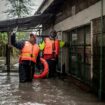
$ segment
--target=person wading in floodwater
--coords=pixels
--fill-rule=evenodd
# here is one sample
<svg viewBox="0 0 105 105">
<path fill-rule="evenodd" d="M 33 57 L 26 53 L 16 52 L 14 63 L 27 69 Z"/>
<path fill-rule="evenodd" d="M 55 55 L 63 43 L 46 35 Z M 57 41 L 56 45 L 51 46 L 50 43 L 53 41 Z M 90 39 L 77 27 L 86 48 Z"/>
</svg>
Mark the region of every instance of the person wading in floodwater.
<svg viewBox="0 0 105 105">
<path fill-rule="evenodd" d="M 20 50 L 21 54 L 20 53 L 19 64 L 19 82 L 21 83 L 28 82 L 32 82 L 33 77 L 35 69 L 35 65 L 39 59 L 39 50 L 40 50 L 38 45 L 36 43 L 36 36 L 34 32 L 32 32 L 31 31 L 29 40 L 25 41 L 23 41 L 17 42 L 16 39 L 16 32 L 13 31 L 11 35 L 11 44 L 15 47 Z"/>
</svg>

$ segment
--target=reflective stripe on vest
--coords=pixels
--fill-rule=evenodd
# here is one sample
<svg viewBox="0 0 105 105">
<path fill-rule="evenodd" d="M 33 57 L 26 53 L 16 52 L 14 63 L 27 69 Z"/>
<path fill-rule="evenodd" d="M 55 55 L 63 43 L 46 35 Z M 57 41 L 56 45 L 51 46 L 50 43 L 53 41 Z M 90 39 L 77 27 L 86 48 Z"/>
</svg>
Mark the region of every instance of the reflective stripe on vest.
<svg viewBox="0 0 105 105">
<path fill-rule="evenodd" d="M 20 55 L 26 57 L 27 56 L 28 57 L 37 58 L 35 55 L 27 53 L 24 53 Z"/>
<path fill-rule="evenodd" d="M 36 61 L 39 51 L 39 46 L 36 44 L 32 45 L 30 42 L 26 41 L 24 46 L 22 50 L 21 51 L 20 59 L 23 60 L 29 60 L 34 62 L 35 64 L 36 62 Z"/>
<path fill-rule="evenodd" d="M 54 55 L 58 55 L 59 53 L 59 47 L 60 49 L 59 44 L 59 40 L 55 40 L 54 42 L 54 40 L 50 40 L 50 38 L 46 38 L 45 41 L 45 42 L 44 54 L 50 54 L 50 55 L 54 53 L 56 54 Z"/>
</svg>

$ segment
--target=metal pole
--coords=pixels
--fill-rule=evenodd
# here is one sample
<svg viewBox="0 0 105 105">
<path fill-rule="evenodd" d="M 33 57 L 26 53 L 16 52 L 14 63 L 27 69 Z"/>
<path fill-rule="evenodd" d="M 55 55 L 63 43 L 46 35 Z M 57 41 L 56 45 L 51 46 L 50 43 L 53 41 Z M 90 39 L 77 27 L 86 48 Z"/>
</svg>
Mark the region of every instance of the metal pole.
<svg viewBox="0 0 105 105">
<path fill-rule="evenodd" d="M 39 28 L 38 32 L 39 30 L 39 37 L 41 35 L 40 30 Z"/>
<path fill-rule="evenodd" d="M 86 81 L 84 82 L 88 82 L 86 80 L 87 69 L 86 71 L 86 27 L 84 27 L 84 58 L 83 62 L 84 72 L 84 78 L 82 78 Z"/>
<path fill-rule="evenodd" d="M 100 29 L 101 29 L 100 42 L 100 74 L 99 87 L 99 98 L 101 101 L 102 97 L 102 73 L 103 69 L 102 71 L 103 67 L 102 66 L 103 64 L 102 59 L 103 51 L 102 47 L 103 49 L 103 0 L 101 0 L 101 24 Z"/>
<path fill-rule="evenodd" d="M 92 81 L 93 76 L 93 22 L 91 20 L 91 64 L 90 77 Z M 92 82 L 91 83 L 91 88 L 92 86 Z"/>
<path fill-rule="evenodd" d="M 61 47 L 61 72 L 62 74 L 62 70 L 63 60 L 62 62 L 63 58 L 62 60 L 63 53 L 62 55 L 63 51 Z M 61 32 L 61 42 L 63 37 L 62 34 L 62 30 Z"/>
</svg>

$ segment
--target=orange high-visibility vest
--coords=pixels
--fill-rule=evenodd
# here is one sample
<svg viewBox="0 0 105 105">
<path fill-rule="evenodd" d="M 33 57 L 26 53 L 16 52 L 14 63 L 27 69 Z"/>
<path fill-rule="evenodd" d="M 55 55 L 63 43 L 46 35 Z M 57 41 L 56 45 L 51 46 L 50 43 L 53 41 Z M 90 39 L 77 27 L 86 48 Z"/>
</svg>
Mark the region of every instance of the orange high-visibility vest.
<svg viewBox="0 0 105 105">
<path fill-rule="evenodd" d="M 46 38 L 45 41 L 44 55 L 49 55 L 47 54 L 52 55 L 54 54 L 54 56 L 57 55 L 58 57 L 59 51 L 59 47 L 60 49 L 59 44 L 59 40 L 55 39 L 57 40 L 51 40 L 50 38 Z"/>
<path fill-rule="evenodd" d="M 32 62 L 36 63 L 36 61 L 39 51 L 39 46 L 36 44 L 32 45 L 30 42 L 26 41 L 24 46 L 22 50 L 21 51 L 20 60 L 23 61 L 21 60 L 25 60 L 34 61 Z"/>
</svg>

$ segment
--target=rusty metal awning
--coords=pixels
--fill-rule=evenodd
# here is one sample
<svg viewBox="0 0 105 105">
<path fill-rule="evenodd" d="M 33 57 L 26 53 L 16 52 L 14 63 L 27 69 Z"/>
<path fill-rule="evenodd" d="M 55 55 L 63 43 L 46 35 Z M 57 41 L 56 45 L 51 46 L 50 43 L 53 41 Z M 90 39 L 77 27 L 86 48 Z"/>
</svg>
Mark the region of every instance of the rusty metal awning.
<svg viewBox="0 0 105 105">
<path fill-rule="evenodd" d="M 50 20 L 50 19 L 52 16 L 52 14 L 39 14 L 29 17 L 21 18 L 13 19 L 2 21 L 0 21 L 0 32 L 4 32 L 4 31 L 6 32 L 10 31 L 14 28 L 18 26 L 18 28 L 21 32 L 21 30 L 33 29 L 38 25 L 43 24 Z"/>
</svg>

